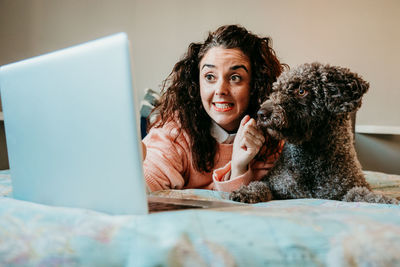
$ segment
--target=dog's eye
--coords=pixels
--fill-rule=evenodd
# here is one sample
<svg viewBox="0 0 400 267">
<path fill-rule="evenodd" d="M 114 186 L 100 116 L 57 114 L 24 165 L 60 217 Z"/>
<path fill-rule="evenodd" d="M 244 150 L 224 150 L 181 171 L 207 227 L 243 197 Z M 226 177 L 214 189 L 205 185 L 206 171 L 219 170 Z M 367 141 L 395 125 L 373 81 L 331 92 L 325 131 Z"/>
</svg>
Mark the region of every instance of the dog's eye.
<svg viewBox="0 0 400 267">
<path fill-rule="evenodd" d="M 302 97 L 306 96 L 308 93 L 308 91 L 302 88 L 299 88 L 295 90 L 296 95 Z"/>
</svg>

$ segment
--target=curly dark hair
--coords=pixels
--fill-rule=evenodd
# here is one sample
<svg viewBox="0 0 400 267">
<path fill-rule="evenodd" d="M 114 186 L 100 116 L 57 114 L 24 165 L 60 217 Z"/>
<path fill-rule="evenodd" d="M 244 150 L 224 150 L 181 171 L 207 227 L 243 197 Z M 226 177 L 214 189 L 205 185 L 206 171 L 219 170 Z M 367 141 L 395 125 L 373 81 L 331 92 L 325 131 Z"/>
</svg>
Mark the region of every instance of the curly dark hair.
<svg viewBox="0 0 400 267">
<path fill-rule="evenodd" d="M 221 47 L 227 49 L 239 49 L 249 58 L 252 70 L 250 99 L 247 112 L 251 117 L 255 117 L 258 109 L 271 92 L 272 84 L 281 73 L 286 65 L 279 62 L 271 45 L 272 40 L 268 37 L 259 37 L 238 25 L 225 25 L 210 33 L 204 43 L 191 43 L 184 57 L 176 63 L 171 73 L 163 83 L 160 102 L 153 111 L 159 115 L 157 120 L 149 125 L 148 130 L 154 127 L 161 127 L 170 120 L 177 120 L 183 130 L 187 132 L 189 136 L 194 168 L 199 171 L 208 172 L 212 170 L 217 150 L 216 140 L 210 134 L 211 119 L 203 107 L 200 94 L 199 75 L 199 64 L 204 55 L 213 47 Z M 263 150 L 264 156 L 275 153 L 279 143 L 268 139 L 268 149 Z"/>
</svg>

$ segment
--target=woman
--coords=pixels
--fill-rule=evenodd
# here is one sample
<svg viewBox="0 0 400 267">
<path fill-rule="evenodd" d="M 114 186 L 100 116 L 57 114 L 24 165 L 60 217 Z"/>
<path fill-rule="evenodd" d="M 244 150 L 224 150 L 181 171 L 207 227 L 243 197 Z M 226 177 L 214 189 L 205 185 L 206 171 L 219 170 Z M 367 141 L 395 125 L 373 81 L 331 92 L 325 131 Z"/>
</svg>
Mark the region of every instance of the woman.
<svg viewBox="0 0 400 267">
<path fill-rule="evenodd" d="M 144 161 L 144 172 L 147 185 L 150 190 L 196 188 L 232 191 L 252 181 L 261 179 L 273 165 L 278 155 L 282 144 L 266 137 L 257 128 L 254 118 L 260 105 L 270 93 L 272 84 L 284 69 L 270 46 L 271 39 L 258 37 L 239 25 L 226 25 L 209 34 L 204 43 L 191 43 L 186 54 L 174 67 L 171 73 L 164 83 L 160 103 L 154 111 L 158 119 L 149 125 L 149 132 L 143 141 L 147 151 L 147 155 Z"/>
</svg>

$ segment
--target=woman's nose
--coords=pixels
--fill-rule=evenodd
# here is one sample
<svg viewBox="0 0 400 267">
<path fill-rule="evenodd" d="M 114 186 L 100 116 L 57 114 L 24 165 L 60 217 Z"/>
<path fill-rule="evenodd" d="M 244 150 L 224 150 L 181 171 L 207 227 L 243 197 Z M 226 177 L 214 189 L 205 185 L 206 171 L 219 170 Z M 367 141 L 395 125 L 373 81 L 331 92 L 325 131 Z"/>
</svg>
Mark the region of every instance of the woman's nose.
<svg viewBox="0 0 400 267">
<path fill-rule="evenodd" d="M 216 85 L 215 94 L 220 95 L 225 95 L 229 94 L 229 83 L 223 79 L 221 79 Z"/>
</svg>

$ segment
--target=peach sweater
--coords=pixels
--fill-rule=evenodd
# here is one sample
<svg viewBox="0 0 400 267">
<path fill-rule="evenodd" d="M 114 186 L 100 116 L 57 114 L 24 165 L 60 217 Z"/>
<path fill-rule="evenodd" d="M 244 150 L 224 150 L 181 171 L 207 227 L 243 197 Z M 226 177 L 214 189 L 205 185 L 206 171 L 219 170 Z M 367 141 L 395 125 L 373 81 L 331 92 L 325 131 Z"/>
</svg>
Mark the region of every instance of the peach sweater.
<svg viewBox="0 0 400 267">
<path fill-rule="evenodd" d="M 210 172 L 199 172 L 193 168 L 189 139 L 188 135 L 184 132 L 178 134 L 179 125 L 175 122 L 170 121 L 161 128 L 152 128 L 143 141 L 147 148 L 147 154 L 144 163 L 144 174 L 148 188 L 152 191 L 167 189 L 186 189 L 190 188 L 205 189 L 209 189 L 228 192 L 238 189 L 241 185 L 246 185 L 253 180 L 260 180 L 274 164 L 279 155 L 275 155 L 267 159 L 267 162 L 259 161 L 253 161 L 250 165 L 248 171 L 243 175 L 224 181 L 226 177 L 230 177 L 230 163 L 233 145 L 231 144 L 218 144 L 218 150 L 215 160 L 214 171 Z"/>
</svg>

